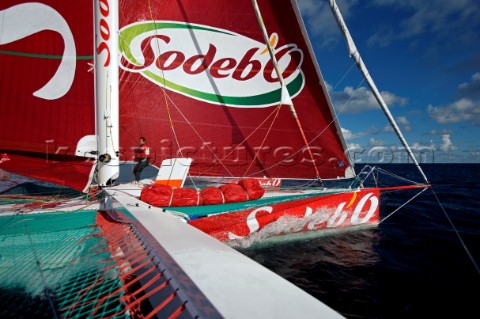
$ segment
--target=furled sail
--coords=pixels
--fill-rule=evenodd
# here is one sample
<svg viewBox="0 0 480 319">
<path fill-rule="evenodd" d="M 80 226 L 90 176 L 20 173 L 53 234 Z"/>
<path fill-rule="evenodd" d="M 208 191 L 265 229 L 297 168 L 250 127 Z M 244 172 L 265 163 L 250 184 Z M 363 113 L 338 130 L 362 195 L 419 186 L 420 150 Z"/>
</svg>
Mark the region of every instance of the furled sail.
<svg viewBox="0 0 480 319">
<path fill-rule="evenodd" d="M 57 0 L 29 2 L 25 1 L 1 0 L 0 5 L 0 72 L 1 76 L 0 95 L 0 117 L 1 121 L 0 150 L 2 157 L 0 168 L 15 173 L 68 186 L 82 190 L 88 185 L 92 172 L 93 162 L 82 156 L 87 154 L 76 154 L 77 145 L 88 135 L 95 134 L 94 109 L 93 73 L 90 69 L 93 58 L 93 32 L 92 13 L 93 3 L 89 1 L 69 1 Z"/>
<path fill-rule="evenodd" d="M 120 140 L 125 161 L 130 158 L 140 136 L 145 136 L 154 154 L 151 162 L 160 163 L 163 158 L 184 156 L 194 158 L 190 169 L 191 175 L 236 176 L 262 176 L 292 178 L 316 178 L 316 172 L 309 150 L 311 150 L 321 179 L 344 177 L 350 164 L 345 152 L 345 145 L 331 107 L 326 91 L 295 1 L 286 0 L 272 1 L 260 0 L 258 4 L 289 95 L 295 105 L 299 120 L 304 128 L 308 148 L 287 105 L 282 105 L 282 89 L 262 34 L 251 0 L 225 1 L 125 1 L 120 4 L 120 33 L 119 44 L 121 57 L 120 88 Z"/>
</svg>

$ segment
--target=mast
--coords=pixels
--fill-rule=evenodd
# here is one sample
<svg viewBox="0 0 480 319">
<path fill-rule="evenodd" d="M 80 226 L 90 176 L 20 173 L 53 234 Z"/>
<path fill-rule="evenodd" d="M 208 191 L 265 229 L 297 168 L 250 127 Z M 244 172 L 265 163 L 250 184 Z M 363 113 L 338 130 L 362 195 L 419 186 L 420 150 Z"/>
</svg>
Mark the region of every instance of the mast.
<svg viewBox="0 0 480 319">
<path fill-rule="evenodd" d="M 415 157 L 405 138 L 399 128 L 383 98 L 378 90 L 365 65 L 361 57 L 349 32 L 337 5 L 335 0 L 329 0 L 330 7 L 341 30 L 346 40 L 350 56 L 352 57 L 365 78 L 373 93 L 398 137 L 426 183 L 430 183 L 427 178 Z"/>
<path fill-rule="evenodd" d="M 117 34 L 118 26 L 118 0 L 94 0 L 95 32 L 95 94 L 96 116 L 97 152 L 98 157 L 97 161 L 98 181 L 98 186 L 106 186 L 108 182 L 116 179 L 119 175 L 119 84 L 118 38 Z"/>
<path fill-rule="evenodd" d="M 256 15 L 266 44 L 276 72 L 281 85 L 281 105 L 289 105 L 291 113 L 296 122 L 298 128 L 301 134 L 314 167 L 317 179 L 321 180 L 321 178 L 316 165 L 315 160 L 302 126 L 300 122 L 292 101 L 290 97 L 281 72 L 279 68 L 278 63 L 270 43 L 265 25 L 259 8 L 256 0 L 252 0 Z"/>
</svg>

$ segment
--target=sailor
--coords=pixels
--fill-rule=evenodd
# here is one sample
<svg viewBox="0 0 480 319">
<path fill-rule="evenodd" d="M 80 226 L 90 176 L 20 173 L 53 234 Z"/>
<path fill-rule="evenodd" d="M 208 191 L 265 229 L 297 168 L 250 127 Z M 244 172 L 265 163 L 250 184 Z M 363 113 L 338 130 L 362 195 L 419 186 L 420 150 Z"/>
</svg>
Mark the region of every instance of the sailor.
<svg viewBox="0 0 480 319">
<path fill-rule="evenodd" d="M 145 167 L 149 165 L 150 157 L 150 148 L 144 143 L 146 143 L 146 139 L 144 137 L 140 137 L 139 143 L 139 147 L 135 149 L 134 161 L 136 162 L 135 167 L 134 165 L 133 173 L 135 177 L 135 179 L 134 183 L 138 183 L 140 181 L 141 173 Z"/>
</svg>

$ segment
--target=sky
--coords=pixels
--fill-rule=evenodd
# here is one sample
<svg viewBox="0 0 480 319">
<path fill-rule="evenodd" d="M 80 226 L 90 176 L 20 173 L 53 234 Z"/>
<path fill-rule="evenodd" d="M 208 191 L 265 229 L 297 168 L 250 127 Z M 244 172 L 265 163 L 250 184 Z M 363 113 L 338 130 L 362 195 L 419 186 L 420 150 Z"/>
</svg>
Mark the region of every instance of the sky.
<svg viewBox="0 0 480 319">
<path fill-rule="evenodd" d="M 408 143 L 420 163 L 480 163 L 480 0 L 336 0 L 359 52 L 368 70 Z M 408 159 L 404 150 L 354 62 L 349 56 L 345 41 L 335 21 L 327 0 L 297 0 L 324 79 L 326 83 L 351 155 L 355 163 L 406 163 Z"/>
</svg>

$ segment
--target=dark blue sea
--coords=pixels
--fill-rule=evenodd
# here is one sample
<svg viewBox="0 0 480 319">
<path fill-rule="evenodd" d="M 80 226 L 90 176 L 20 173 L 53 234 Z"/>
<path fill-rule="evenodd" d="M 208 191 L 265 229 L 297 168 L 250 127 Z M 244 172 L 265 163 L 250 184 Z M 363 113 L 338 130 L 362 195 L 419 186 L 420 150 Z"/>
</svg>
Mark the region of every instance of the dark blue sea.
<svg viewBox="0 0 480 319">
<path fill-rule="evenodd" d="M 374 228 L 315 236 L 304 239 L 295 238 L 273 243 L 262 243 L 238 250 L 302 289 L 348 318 L 354 319 L 359 318 L 479 318 L 480 256 L 480 191 L 479 186 L 480 164 L 428 164 L 422 166 L 432 185 L 432 189 L 425 191 L 401 209 L 395 212 L 398 207 L 412 199 L 419 190 L 391 192 L 381 196 L 381 223 Z M 381 165 L 380 168 L 412 180 L 423 181 L 413 165 Z M 357 173 L 362 167 L 356 167 Z"/>
<path fill-rule="evenodd" d="M 389 216 L 398 206 L 411 199 L 419 191 L 406 191 L 390 193 L 382 198 L 380 218 L 385 219 L 375 228 L 334 234 L 312 238 L 238 249 L 243 253 L 304 290 L 348 318 L 478 318 L 480 311 L 479 289 L 480 285 L 480 211 L 478 207 L 480 203 L 480 164 L 427 164 L 422 166 L 433 188 L 421 194 L 400 210 Z M 402 176 L 421 181 L 414 165 L 390 164 L 381 167 Z"/>
</svg>

